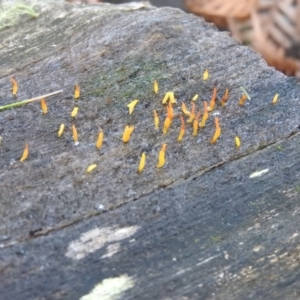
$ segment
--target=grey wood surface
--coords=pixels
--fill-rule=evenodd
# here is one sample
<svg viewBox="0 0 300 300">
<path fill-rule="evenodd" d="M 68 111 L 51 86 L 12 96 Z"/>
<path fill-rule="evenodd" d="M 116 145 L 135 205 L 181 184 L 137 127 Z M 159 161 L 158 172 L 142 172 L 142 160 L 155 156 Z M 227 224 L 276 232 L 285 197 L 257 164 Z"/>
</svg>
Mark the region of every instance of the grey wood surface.
<svg viewBox="0 0 300 300">
<path fill-rule="evenodd" d="M 18 26 L 0 31 L 0 105 L 63 89 L 62 95 L 47 99 L 49 110 L 48 115 L 41 115 L 39 103 L 0 112 L 0 134 L 2 138 L 0 149 L 0 293 L 3 299 L 283 299 L 299 299 L 299 142 L 299 83 L 268 67 L 259 56 L 202 20 L 177 9 L 142 6 L 81 6 L 49 3 L 37 7 L 40 16 L 33 20 L 23 19 Z M 181 102 L 189 103 L 192 96 L 198 92 L 197 109 L 202 109 L 204 100 L 210 100 L 214 86 L 218 89 L 218 103 L 205 128 L 194 138 L 189 125 L 182 144 L 176 141 L 181 122 L 176 116 L 167 135 L 154 129 L 153 110 L 157 110 L 162 125 L 166 108 L 160 103 L 166 91 L 173 90 L 176 96 L 175 115 L 179 115 Z M 214 116 L 219 116 L 222 134 L 216 145 L 209 144 L 214 131 Z M 162 169 L 156 169 L 157 155 L 163 143 L 167 143 L 166 164 Z M 121 139 L 126 124 L 136 126 L 130 142 L 124 146 Z M 240 86 L 244 86 L 252 97 L 243 108 L 239 106 Z M 142 175 L 136 172 L 141 152 L 147 153 L 146 167 Z M 16 78 L 19 84 L 18 99 L 11 95 L 9 77 Z M 105 140 L 101 150 L 95 149 L 95 140 L 100 128 L 104 130 Z M 19 162 L 25 142 L 29 144 L 29 157 L 24 163 Z M 81 85 L 82 94 L 79 100 L 72 99 L 74 83 Z M 78 129 L 79 145 L 74 145 L 70 128 L 74 123 Z M 133 114 L 129 117 L 127 104 L 134 99 L 140 100 Z M 226 88 L 231 92 L 226 107 L 219 106 Z M 66 123 L 66 131 L 61 139 L 56 136 L 60 123 Z M 152 89 L 154 79 L 159 82 L 160 92 L 155 96 Z M 70 113 L 75 104 L 79 107 L 78 117 L 71 119 Z M 93 162 L 99 166 L 89 175 L 84 171 Z M 238 134 L 243 145 L 237 150 L 233 140 Z M 281 96 L 276 106 L 270 103 L 277 92 Z M 201 77 L 206 68 L 211 74 L 206 82 Z"/>
</svg>

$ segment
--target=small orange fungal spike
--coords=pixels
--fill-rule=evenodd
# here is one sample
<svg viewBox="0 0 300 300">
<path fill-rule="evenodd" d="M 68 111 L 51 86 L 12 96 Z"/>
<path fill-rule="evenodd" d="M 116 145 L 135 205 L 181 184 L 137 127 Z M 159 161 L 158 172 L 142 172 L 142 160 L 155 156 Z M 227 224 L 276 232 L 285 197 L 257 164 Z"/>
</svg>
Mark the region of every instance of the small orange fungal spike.
<svg viewBox="0 0 300 300">
<path fill-rule="evenodd" d="M 209 73 L 207 69 L 206 69 L 203 74 L 203 80 L 206 81 L 209 77 Z"/>
<path fill-rule="evenodd" d="M 169 118 L 169 116 L 167 116 L 164 122 L 163 134 L 166 134 L 167 133 L 170 126 L 172 122 L 172 119 Z"/>
<path fill-rule="evenodd" d="M 88 167 L 86 170 L 87 173 L 89 173 L 93 171 L 97 166 L 97 164 L 93 164 L 89 166 Z"/>
<path fill-rule="evenodd" d="M 79 141 L 78 140 L 78 135 L 77 130 L 74 124 L 72 126 L 72 131 L 74 143 L 75 142 Z"/>
<path fill-rule="evenodd" d="M 139 173 L 141 173 L 143 170 L 145 166 L 146 160 L 146 156 L 145 152 L 143 152 L 140 159 L 139 165 L 137 171 Z"/>
<path fill-rule="evenodd" d="M 187 110 L 186 106 L 184 102 L 182 102 L 182 111 L 186 116 L 190 116 L 191 114 L 191 112 Z"/>
<path fill-rule="evenodd" d="M 195 103 L 193 102 L 191 102 L 191 105 L 192 107 L 189 119 L 188 118 L 187 122 L 190 123 L 194 120 L 195 116 Z"/>
<path fill-rule="evenodd" d="M 158 129 L 159 127 L 159 120 L 156 110 L 153 110 L 154 116 L 154 121 L 155 129 Z"/>
<path fill-rule="evenodd" d="M 273 104 L 277 103 L 279 96 L 279 94 L 275 94 L 272 100 L 272 104 Z"/>
<path fill-rule="evenodd" d="M 77 115 L 79 107 L 78 109 L 78 107 L 74 107 L 71 113 L 71 117 L 73 117 L 73 118 Z"/>
<path fill-rule="evenodd" d="M 173 109 L 172 104 L 173 103 L 169 102 L 167 108 L 167 116 L 172 120 L 174 116 L 174 112 Z"/>
<path fill-rule="evenodd" d="M 246 96 L 248 95 L 243 94 L 239 101 L 239 105 L 242 106 L 243 106 L 248 97 Z"/>
<path fill-rule="evenodd" d="M 43 113 L 43 114 L 47 114 L 47 106 L 46 102 L 44 98 L 42 98 L 40 102 Z"/>
<path fill-rule="evenodd" d="M 237 148 L 239 148 L 241 144 L 240 141 L 239 137 L 237 135 L 235 138 L 235 143 Z"/>
<path fill-rule="evenodd" d="M 181 122 L 181 126 L 179 135 L 177 140 L 180 142 L 181 140 L 182 142 L 182 139 L 185 133 L 185 125 L 184 120 L 181 114 L 180 116 Z"/>
<path fill-rule="evenodd" d="M 140 100 L 134 100 L 127 105 L 127 106 L 129 109 L 129 114 L 131 115 L 134 110 L 135 107 L 139 101 Z"/>
<path fill-rule="evenodd" d="M 12 93 L 14 96 L 17 95 L 18 90 L 18 86 L 17 82 L 14 78 L 10 78 L 10 79 L 12 83 Z"/>
<path fill-rule="evenodd" d="M 104 134 L 102 130 L 99 132 L 98 138 L 96 142 L 96 148 L 99 149 L 102 147 Z"/>
<path fill-rule="evenodd" d="M 130 126 L 126 125 L 126 126 L 123 133 L 123 138 L 122 138 L 124 143 L 127 143 L 130 139 L 132 133 L 134 129 L 134 126 Z"/>
<path fill-rule="evenodd" d="M 170 101 L 173 105 L 174 104 L 176 103 L 176 98 L 175 100 L 174 92 L 169 92 L 170 94 L 169 93 Z"/>
<path fill-rule="evenodd" d="M 211 138 L 211 142 L 212 144 L 216 143 L 217 139 L 219 138 L 221 133 L 221 129 L 219 125 L 219 121 L 218 117 L 215 117 L 215 129 L 216 127 L 215 133 L 212 139 Z"/>
<path fill-rule="evenodd" d="M 200 111 L 199 111 L 196 117 L 193 122 L 193 131 L 192 135 L 195 136 L 197 136 L 198 130 L 198 125 L 200 117 Z"/>
<path fill-rule="evenodd" d="M 192 101 L 196 101 L 199 97 L 199 95 L 197 94 L 195 94 L 192 99 Z"/>
<path fill-rule="evenodd" d="M 23 152 L 22 157 L 20 159 L 21 163 L 22 162 L 26 160 L 28 156 L 29 150 L 28 144 L 26 142 Z"/>
<path fill-rule="evenodd" d="M 63 133 L 65 126 L 64 124 L 61 124 L 59 128 L 58 134 L 58 138 L 59 136 L 60 138 Z"/>
<path fill-rule="evenodd" d="M 208 106 L 206 101 L 204 101 L 204 112 L 201 122 L 199 123 L 199 127 L 201 128 L 205 127 L 207 119 L 208 119 Z"/>
<path fill-rule="evenodd" d="M 225 106 L 226 102 L 227 102 L 228 98 L 229 91 L 228 88 L 226 89 L 221 101 L 221 106 Z"/>
<path fill-rule="evenodd" d="M 215 106 L 216 98 L 217 94 L 217 90 L 218 89 L 214 88 L 212 97 L 210 102 L 210 106 L 208 108 L 209 113 L 211 110 L 212 112 Z"/>
<path fill-rule="evenodd" d="M 162 104 L 166 104 L 170 97 L 170 92 L 167 92 L 164 97 L 162 101 Z"/>
<path fill-rule="evenodd" d="M 76 84 L 74 90 L 74 98 L 77 99 L 80 97 L 80 88 L 78 84 Z"/>
<path fill-rule="evenodd" d="M 163 144 L 162 148 L 159 153 L 158 159 L 158 163 L 156 167 L 159 168 L 163 167 L 165 163 L 165 153 L 167 145 L 168 144 Z"/>
<path fill-rule="evenodd" d="M 159 90 L 159 88 L 158 84 L 156 80 L 154 80 L 153 89 L 155 94 L 157 94 Z"/>
</svg>

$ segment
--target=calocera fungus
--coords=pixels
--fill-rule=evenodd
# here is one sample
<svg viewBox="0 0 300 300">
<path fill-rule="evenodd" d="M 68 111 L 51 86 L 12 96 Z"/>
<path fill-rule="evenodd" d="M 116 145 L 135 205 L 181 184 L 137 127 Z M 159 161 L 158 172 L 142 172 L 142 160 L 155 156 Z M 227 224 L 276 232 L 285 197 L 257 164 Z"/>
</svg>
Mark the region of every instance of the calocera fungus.
<svg viewBox="0 0 300 300">
<path fill-rule="evenodd" d="M 76 84 L 74 88 L 74 98 L 77 99 L 80 97 L 80 88 L 78 84 Z"/>
<path fill-rule="evenodd" d="M 104 134 L 102 130 L 99 132 L 98 138 L 96 142 L 96 148 L 99 149 L 102 147 Z"/>
<path fill-rule="evenodd" d="M 17 82 L 14 78 L 10 78 L 10 80 L 12 83 L 12 93 L 15 97 L 17 94 L 18 90 L 18 86 Z"/>
<path fill-rule="evenodd" d="M 199 125 L 198 125 L 200 117 L 200 113 L 201 115 L 200 111 L 199 111 L 196 117 L 193 122 L 193 130 L 192 134 L 193 136 L 197 136 L 198 130 Z"/>
<path fill-rule="evenodd" d="M 185 125 L 184 120 L 182 116 L 183 115 L 180 115 L 181 123 L 180 133 L 179 134 L 177 139 L 179 142 L 183 140 L 182 139 L 185 133 Z"/>
<path fill-rule="evenodd" d="M 97 164 L 91 164 L 91 165 L 87 167 L 86 172 L 89 173 L 93 171 L 97 166 Z"/>
<path fill-rule="evenodd" d="M 217 91 L 216 87 L 214 87 L 213 94 L 211 99 L 210 104 L 208 108 L 209 113 L 211 110 L 212 112 L 215 106 L 216 101 Z"/>
<path fill-rule="evenodd" d="M 129 114 L 131 115 L 134 110 L 135 107 L 139 101 L 140 100 L 134 100 L 127 105 L 127 106 L 129 109 Z"/>
<path fill-rule="evenodd" d="M 241 144 L 240 139 L 237 135 L 235 138 L 235 144 L 237 148 L 239 148 Z"/>
<path fill-rule="evenodd" d="M 243 94 L 239 101 L 239 105 L 242 106 L 243 106 L 245 102 L 248 98 L 246 94 Z"/>
<path fill-rule="evenodd" d="M 137 171 L 139 173 L 141 173 L 143 170 L 145 166 L 146 160 L 146 156 L 145 152 L 143 152 L 140 159 L 139 165 Z"/>
<path fill-rule="evenodd" d="M 78 140 L 78 135 L 77 130 L 74 124 L 72 126 L 72 131 L 74 143 L 75 142 L 79 141 Z"/>
<path fill-rule="evenodd" d="M 194 120 L 195 116 L 195 103 L 193 102 L 191 102 L 191 106 L 192 106 L 189 118 L 187 121 L 189 123 L 190 123 Z"/>
<path fill-rule="evenodd" d="M 228 88 L 226 89 L 221 101 L 221 106 L 225 106 L 226 102 L 227 102 L 228 98 L 229 91 Z"/>
<path fill-rule="evenodd" d="M 159 129 L 159 120 L 156 110 L 153 110 L 154 116 L 154 121 L 155 129 Z"/>
<path fill-rule="evenodd" d="M 21 163 L 22 162 L 27 159 L 29 152 L 29 147 L 27 143 L 26 142 L 23 152 L 22 157 L 20 159 Z"/>
<path fill-rule="evenodd" d="M 74 107 L 71 113 L 71 117 L 73 118 L 77 115 L 79 107 L 78 109 L 78 107 Z"/>
<path fill-rule="evenodd" d="M 199 95 L 197 94 L 196 94 L 192 97 L 192 101 L 196 101 L 198 99 Z"/>
<path fill-rule="evenodd" d="M 159 90 L 159 88 L 158 84 L 156 80 L 154 80 L 153 89 L 155 94 L 157 94 Z"/>
<path fill-rule="evenodd" d="M 207 69 L 206 69 L 203 74 L 203 80 L 206 81 L 209 77 L 209 73 Z"/>
<path fill-rule="evenodd" d="M 191 112 L 187 110 L 186 106 L 184 102 L 182 102 L 182 111 L 186 116 L 190 116 Z"/>
<path fill-rule="evenodd" d="M 205 127 L 207 119 L 208 119 L 208 106 L 206 101 L 204 101 L 204 112 L 201 122 L 199 123 L 199 127 L 201 128 Z"/>
<path fill-rule="evenodd" d="M 215 129 L 216 127 L 215 133 L 212 139 L 211 138 L 211 142 L 212 144 L 216 143 L 217 139 L 219 138 L 221 133 L 221 129 L 219 125 L 219 121 L 218 117 L 215 117 Z"/>
<path fill-rule="evenodd" d="M 126 125 L 126 126 L 123 133 L 123 137 L 122 139 L 124 143 L 127 143 L 130 139 L 132 133 L 134 129 L 134 126 L 130 126 Z"/>
<path fill-rule="evenodd" d="M 279 94 L 275 94 L 272 100 L 272 104 L 273 104 L 277 103 L 279 96 Z"/>
<path fill-rule="evenodd" d="M 43 114 L 47 114 L 47 106 L 46 102 L 44 98 L 42 98 L 40 102 L 42 111 L 43 111 Z"/>
<path fill-rule="evenodd" d="M 167 145 L 168 144 L 163 144 L 162 148 L 159 153 L 158 159 L 158 163 L 156 167 L 159 168 L 163 167 L 165 163 L 165 153 Z"/>
<path fill-rule="evenodd" d="M 65 126 L 64 124 L 61 124 L 58 131 L 58 138 L 59 136 L 60 138 L 63 133 Z"/>
</svg>

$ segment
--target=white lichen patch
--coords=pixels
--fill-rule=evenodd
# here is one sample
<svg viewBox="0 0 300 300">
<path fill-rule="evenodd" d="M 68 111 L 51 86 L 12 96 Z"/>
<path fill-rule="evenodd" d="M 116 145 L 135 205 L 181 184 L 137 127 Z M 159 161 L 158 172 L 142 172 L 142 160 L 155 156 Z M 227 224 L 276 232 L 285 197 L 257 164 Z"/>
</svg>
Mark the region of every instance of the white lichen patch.
<svg viewBox="0 0 300 300">
<path fill-rule="evenodd" d="M 66 254 L 66 256 L 75 260 L 78 260 L 83 258 L 89 254 L 94 252 L 106 246 L 106 244 L 110 244 L 110 250 L 103 256 L 107 257 L 108 253 L 112 253 L 111 248 L 113 242 L 120 241 L 130 237 L 136 233 L 139 227 L 137 226 L 131 226 L 129 227 L 119 228 L 109 227 L 99 228 L 95 228 L 84 233 L 76 240 L 72 241 L 69 245 Z M 118 252 L 120 247 L 118 245 L 113 249 L 114 253 Z"/>
<path fill-rule="evenodd" d="M 81 297 L 80 300 L 117 300 L 122 299 L 122 296 L 123 292 L 133 287 L 134 285 L 134 279 L 126 274 L 122 275 L 118 276 L 120 277 L 110 278 L 104 279 L 101 283 L 97 284 L 90 293 Z"/>
</svg>

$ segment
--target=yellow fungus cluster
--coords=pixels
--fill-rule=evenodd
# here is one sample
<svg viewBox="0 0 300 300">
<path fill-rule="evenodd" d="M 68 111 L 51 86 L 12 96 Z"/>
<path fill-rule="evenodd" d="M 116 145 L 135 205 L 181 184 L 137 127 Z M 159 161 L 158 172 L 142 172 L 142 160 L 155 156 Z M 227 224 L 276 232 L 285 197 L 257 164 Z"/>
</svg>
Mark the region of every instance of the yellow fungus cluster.
<svg viewBox="0 0 300 300">
<path fill-rule="evenodd" d="M 181 143 L 186 132 L 185 122 L 190 123 L 188 126 L 192 128 L 192 136 L 197 136 L 198 134 L 199 128 L 204 128 L 209 117 L 209 112 L 213 111 L 216 105 L 224 107 L 227 103 L 229 95 L 229 90 L 226 88 L 222 98 L 217 100 L 217 89 L 215 86 L 208 106 L 208 101 L 203 101 L 203 113 L 196 106 L 199 102 L 194 102 L 200 97 L 197 93 L 191 98 L 190 105 L 190 110 L 188 110 L 186 104 L 181 100 L 181 107 L 182 113 L 177 114 L 176 108 L 172 108 L 176 101 L 174 93 L 170 91 L 165 94 L 161 104 L 165 104 L 166 114 L 162 130 L 163 134 L 167 134 L 170 129 L 172 122 L 176 123 L 179 115 L 181 125 L 177 139 Z M 158 161 L 156 165 L 157 168 L 161 168 L 165 165 L 166 159 L 166 152 L 167 144 L 164 142 L 158 154 Z M 219 122 L 219 117 L 214 117 L 215 129 L 214 134 L 210 141 L 211 144 L 215 144 L 221 135 L 221 128 Z M 132 126 L 126 125 L 124 129 L 122 139 L 123 143 L 128 143 L 135 128 L 132 124 Z M 142 152 L 138 163 L 137 173 L 142 173 L 146 165 L 146 153 Z M 94 145 L 97 149 L 101 149 L 103 145 L 104 133 L 101 129 Z M 243 92 L 242 96 L 239 100 L 238 104 L 242 106 L 250 97 L 244 88 L 242 86 L 241 88 Z M 140 100 L 133 100 L 127 105 L 129 112 L 129 116 L 133 113 L 135 108 L 139 101 Z M 153 110 L 154 123 L 154 127 L 157 131 L 159 128 L 159 119 L 157 110 Z M 24 161 L 27 159 L 29 152 L 28 144 L 26 142 L 20 161 Z M 48 110 L 45 98 L 40 98 L 40 104 L 44 115 L 47 114 Z M 15 97 L 18 91 L 18 85 L 15 79 L 11 78 L 12 86 L 12 93 Z M 78 133 L 75 124 L 72 124 L 72 135 L 74 142 L 78 142 Z M 74 88 L 74 98 L 77 99 L 80 97 L 80 88 L 77 83 Z M 65 128 L 65 124 L 61 124 L 57 133 L 57 137 L 62 137 Z M 88 174 L 98 167 L 97 164 L 92 164 L 85 169 Z M 159 94 L 159 87 L 157 82 L 155 79 L 153 85 L 153 90 L 155 94 Z M 79 109 L 76 105 L 71 112 L 71 117 L 76 118 Z M 235 140 L 235 144 L 236 148 L 240 148 L 241 144 L 240 138 L 236 135 Z M 203 74 L 203 80 L 207 80 L 209 77 L 209 73 L 206 69 Z M 277 93 L 272 100 L 273 104 L 277 103 L 279 96 Z M 200 120 L 201 115 L 202 115 L 202 119 Z"/>
</svg>

